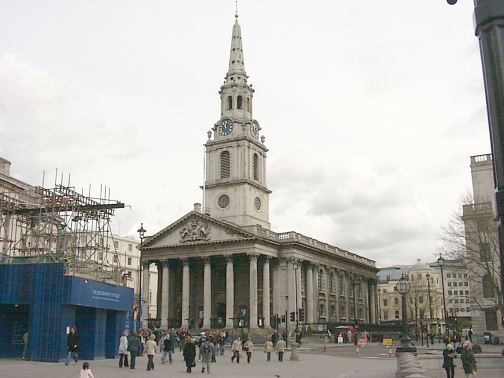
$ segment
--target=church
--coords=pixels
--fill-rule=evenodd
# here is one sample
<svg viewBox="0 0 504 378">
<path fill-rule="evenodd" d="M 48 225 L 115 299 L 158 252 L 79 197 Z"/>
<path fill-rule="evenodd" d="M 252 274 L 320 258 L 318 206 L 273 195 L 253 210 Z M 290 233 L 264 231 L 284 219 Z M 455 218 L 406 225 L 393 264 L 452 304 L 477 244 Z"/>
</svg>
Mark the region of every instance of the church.
<svg viewBox="0 0 504 378">
<path fill-rule="evenodd" d="M 297 325 L 309 325 L 315 330 L 327 323 L 360 324 L 376 323 L 376 308 L 377 270 L 375 261 L 296 232 L 272 232 L 269 217 L 269 195 L 266 160 L 268 150 L 258 121 L 253 118 L 253 90 L 245 70 L 241 29 L 237 18 L 233 26 L 228 70 L 219 92 L 221 101 L 218 121 L 209 132 L 206 144 L 205 184 L 203 188 L 203 206 L 197 202 L 192 211 L 145 240 L 142 245 L 143 300 L 147 301 L 149 296 L 149 265 L 156 264 L 158 268 L 157 317 L 162 328 L 179 327 L 198 329 L 246 327 L 252 329 L 278 327 L 280 322 L 283 329 L 293 330 Z M 143 326 L 147 326 L 147 305 L 143 305 Z"/>
</svg>

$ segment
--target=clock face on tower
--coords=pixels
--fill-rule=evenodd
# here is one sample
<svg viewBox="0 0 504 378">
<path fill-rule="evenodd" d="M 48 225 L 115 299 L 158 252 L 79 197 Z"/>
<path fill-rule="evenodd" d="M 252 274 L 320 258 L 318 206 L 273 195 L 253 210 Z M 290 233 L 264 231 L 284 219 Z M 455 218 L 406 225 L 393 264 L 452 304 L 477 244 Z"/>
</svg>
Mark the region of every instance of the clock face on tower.
<svg viewBox="0 0 504 378">
<path fill-rule="evenodd" d="M 233 128 L 233 124 L 232 120 L 228 119 L 222 119 L 219 124 L 218 129 L 220 135 L 224 135 L 225 136 L 231 134 Z"/>
<path fill-rule="evenodd" d="M 253 137 L 257 138 L 259 134 L 259 127 L 260 129 L 258 122 L 255 120 L 253 120 L 250 126 L 250 130 Z"/>
</svg>

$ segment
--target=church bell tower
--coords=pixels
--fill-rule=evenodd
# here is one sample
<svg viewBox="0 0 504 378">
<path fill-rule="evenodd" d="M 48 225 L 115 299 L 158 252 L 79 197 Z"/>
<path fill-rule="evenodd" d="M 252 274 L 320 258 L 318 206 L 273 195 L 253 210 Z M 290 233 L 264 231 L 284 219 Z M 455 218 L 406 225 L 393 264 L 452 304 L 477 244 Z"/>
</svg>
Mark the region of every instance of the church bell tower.
<svg viewBox="0 0 504 378">
<path fill-rule="evenodd" d="M 266 186 L 266 157 L 267 149 L 264 144 L 264 137 L 260 135 L 261 128 L 259 124 L 253 117 L 253 90 L 252 85 L 248 84 L 248 77 L 245 71 L 243 49 L 240 25 L 236 13 L 232 33 L 229 66 L 224 82 L 219 91 L 221 101 L 220 108 L 220 118 L 208 133 L 208 140 L 205 145 L 206 149 L 205 211 L 215 218 L 224 220 L 239 226 L 259 225 L 270 230 L 269 215 L 269 196 L 271 192 Z"/>
</svg>

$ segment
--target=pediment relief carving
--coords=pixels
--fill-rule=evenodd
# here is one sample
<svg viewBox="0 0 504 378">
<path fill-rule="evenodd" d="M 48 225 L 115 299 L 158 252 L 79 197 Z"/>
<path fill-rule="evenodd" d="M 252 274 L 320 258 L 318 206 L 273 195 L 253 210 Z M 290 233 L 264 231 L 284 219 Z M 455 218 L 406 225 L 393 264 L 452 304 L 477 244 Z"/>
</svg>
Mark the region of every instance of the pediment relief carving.
<svg viewBox="0 0 504 378">
<path fill-rule="evenodd" d="M 199 241 L 207 241 L 211 239 L 210 235 L 211 231 L 211 227 L 205 222 L 201 222 L 197 219 L 193 219 L 188 222 L 182 228 L 180 232 L 180 243 Z"/>
</svg>

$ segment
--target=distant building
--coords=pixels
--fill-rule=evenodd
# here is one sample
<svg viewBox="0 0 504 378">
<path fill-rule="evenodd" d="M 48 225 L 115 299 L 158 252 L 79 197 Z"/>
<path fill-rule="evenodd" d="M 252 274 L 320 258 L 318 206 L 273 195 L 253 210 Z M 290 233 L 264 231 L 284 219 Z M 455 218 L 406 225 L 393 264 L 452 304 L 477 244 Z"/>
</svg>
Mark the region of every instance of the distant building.
<svg viewBox="0 0 504 378">
<path fill-rule="evenodd" d="M 473 202 L 463 206 L 463 219 L 466 237 L 466 257 L 465 265 L 470 272 L 468 279 L 460 278 L 457 272 L 457 279 L 452 282 L 457 282 L 457 286 L 450 288 L 459 292 L 462 288 L 465 294 L 468 287 L 471 298 L 470 306 L 474 336 L 477 341 L 481 343 L 484 341 L 484 334 L 488 333 L 504 339 L 504 333 L 500 324 L 501 312 L 498 307 L 498 292 L 495 288 L 500 288 L 500 267 L 497 229 L 493 211 L 494 186 L 492 154 L 471 156 L 471 172 L 473 192 Z M 454 303 L 452 309 L 462 307 L 459 301 L 458 306 Z M 467 304 L 464 299 L 463 307 L 467 310 Z M 460 287 L 461 282 L 464 286 Z"/>
</svg>

